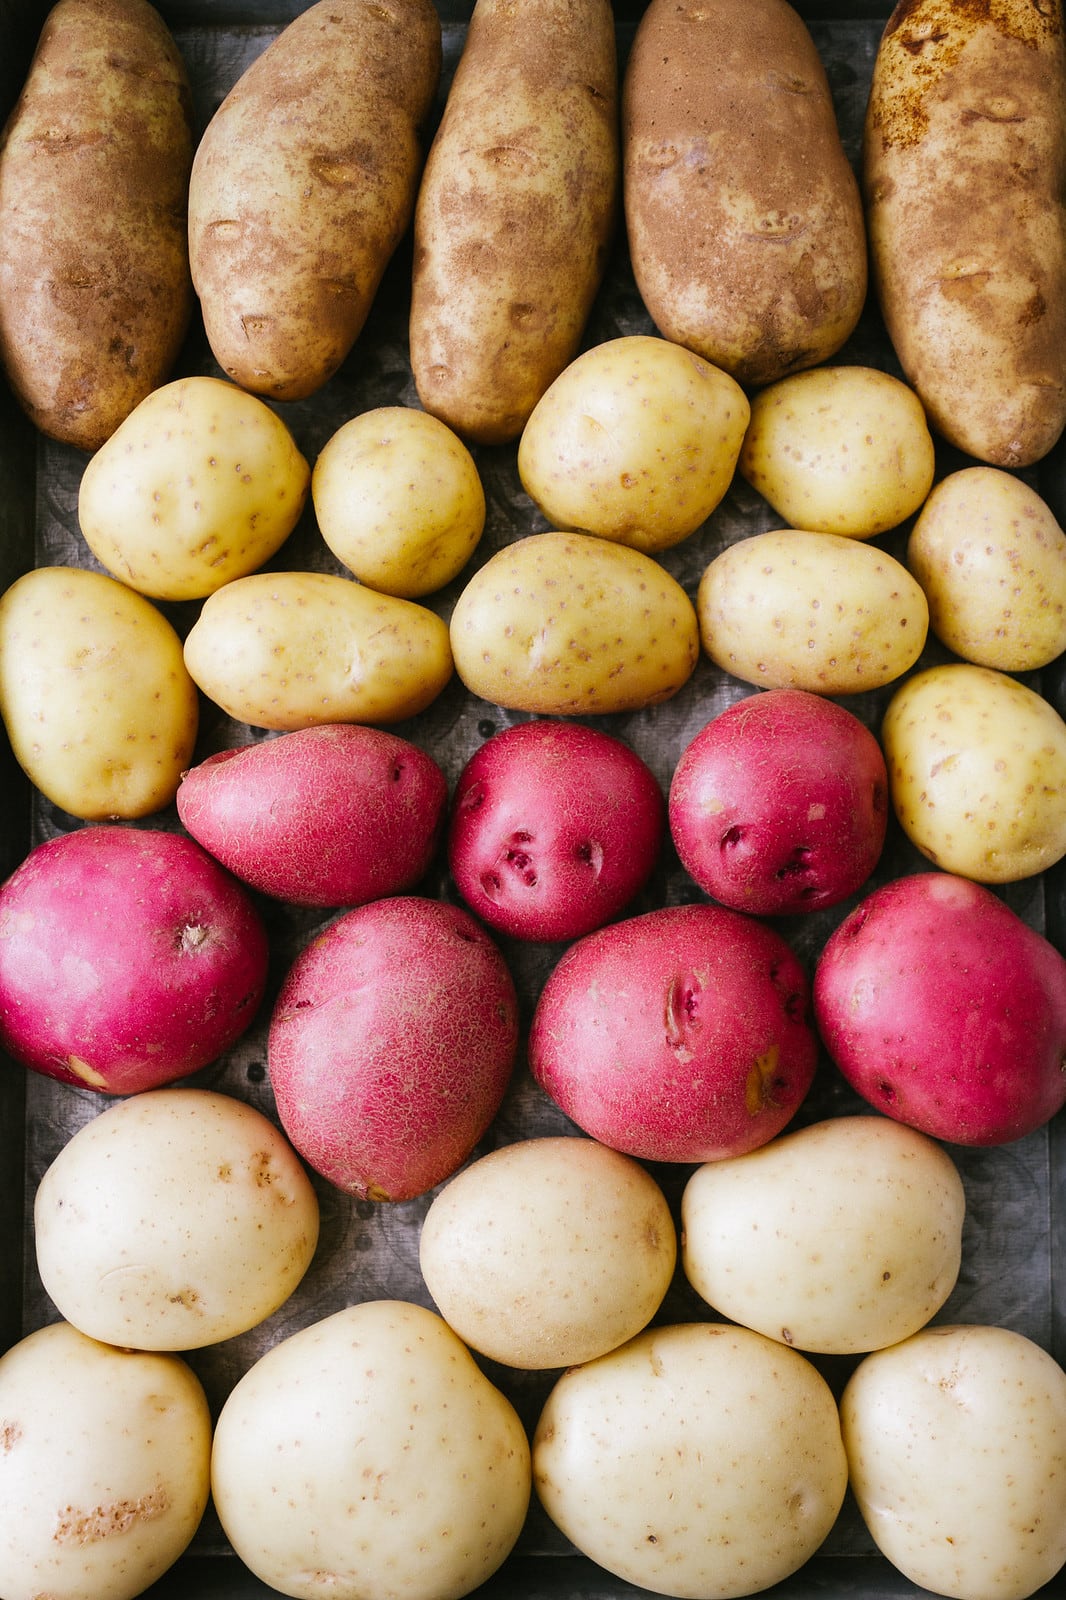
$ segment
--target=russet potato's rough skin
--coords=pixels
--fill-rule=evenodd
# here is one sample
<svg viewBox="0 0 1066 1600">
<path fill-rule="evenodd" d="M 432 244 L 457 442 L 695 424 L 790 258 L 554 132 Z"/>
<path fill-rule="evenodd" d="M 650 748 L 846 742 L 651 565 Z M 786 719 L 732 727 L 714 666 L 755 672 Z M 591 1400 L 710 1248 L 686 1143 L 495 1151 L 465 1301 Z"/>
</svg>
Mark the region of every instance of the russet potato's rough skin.
<svg viewBox="0 0 1066 1600">
<path fill-rule="evenodd" d="M 190 87 L 183 59 L 159 13 L 143 0 L 60 0 L 46 20 L 26 82 L 0 141 L 0 356 L 21 407 L 44 434 L 88 451 L 97 449 L 139 402 L 167 376 L 181 349 L 193 307 L 187 248 L 186 205 L 193 146 Z"/>
<path fill-rule="evenodd" d="M 876 59 L 866 117 L 862 176 L 869 230 L 871 275 L 888 331 L 905 374 L 921 398 L 934 428 L 948 441 L 988 464 L 1017 469 L 1044 457 L 1066 425 L 1066 49 L 1060 0 L 1038 5 L 1018 0 L 902 0 L 887 24 Z"/>
</svg>

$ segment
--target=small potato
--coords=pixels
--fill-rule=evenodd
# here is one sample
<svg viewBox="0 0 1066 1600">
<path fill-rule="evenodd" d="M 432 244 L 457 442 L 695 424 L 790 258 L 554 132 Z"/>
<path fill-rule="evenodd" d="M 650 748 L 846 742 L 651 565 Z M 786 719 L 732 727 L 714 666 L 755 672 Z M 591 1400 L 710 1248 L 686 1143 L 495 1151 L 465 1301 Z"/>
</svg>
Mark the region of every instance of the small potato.
<svg viewBox="0 0 1066 1600">
<path fill-rule="evenodd" d="M 886 709 L 881 731 L 893 806 L 902 828 L 921 853 L 941 869 L 984 883 L 1008 883 L 1043 872 L 1066 854 L 1066 722 L 1043 696 L 1007 674 L 969 663 L 949 663 L 920 672 L 897 688 Z"/>
<path fill-rule="evenodd" d="M 308 493 L 311 471 L 284 422 L 263 402 L 230 383 L 208 376 L 193 376 L 168 383 L 145 398 L 88 462 L 79 487 L 78 514 L 81 531 L 90 549 L 114 577 L 149 597 L 170 601 L 203 598 L 228 582 L 258 569 L 278 550 L 298 521 Z"/>
<path fill-rule="evenodd" d="M 692 534 L 717 507 L 730 485 L 749 418 L 748 399 L 734 378 L 681 346 L 653 336 L 630 334 L 585 350 L 561 373 L 534 409 L 518 443 L 518 470 L 524 488 L 554 527 L 595 534 L 652 554 L 671 547 Z"/>
<path fill-rule="evenodd" d="M 416 408 L 383 406 L 349 419 L 330 437 L 316 459 L 310 486 L 318 525 L 327 546 L 360 581 L 381 592 L 415 599 L 443 588 L 462 570 L 482 536 L 486 512 L 485 496 L 478 470 L 469 450 L 444 422 Z"/>
<path fill-rule="evenodd" d="M 1014 474 L 986 465 L 956 470 L 935 486 L 919 513 L 908 542 L 906 563 L 928 596 L 931 629 L 944 644 L 963 660 L 1006 672 L 1021 672 L 1043 668 L 1066 649 L 1066 536 L 1042 496 Z"/>
<path fill-rule="evenodd" d="M 867 539 L 896 527 L 920 507 L 933 483 L 936 452 L 921 403 L 912 389 L 888 373 L 866 366 L 823 367 L 786 377 L 757 394 L 751 402 L 751 420 L 739 454 L 738 471 L 790 527 Z"/>
<path fill-rule="evenodd" d="M 258 573 L 236 580 L 209 596 L 185 641 L 185 662 L 196 685 L 231 717 L 254 726 L 281 731 L 335 722 L 394 723 L 416 715 L 440 694 L 453 672 L 447 624 L 424 606 L 365 588 L 354 580 L 327 573 L 297 571 L 272 574 Z"/>
<path fill-rule="evenodd" d="M 786 529 L 748 536 L 725 548 L 705 569 L 697 591 L 697 610 L 702 647 L 717 667 L 743 680 L 765 688 L 792 687 L 832 696 L 859 693 L 884 686 L 906 673 L 922 652 L 928 632 L 928 606 L 920 586 L 901 563 L 878 547 L 834 534 Z"/>
<path fill-rule="evenodd" d="M 548 714 L 589 715 L 636 709 L 670 699 L 690 679 L 699 655 L 697 614 L 681 585 L 649 555 L 590 535 L 551 531 L 529 535 L 498 551 L 469 581 L 451 613 L 450 634 L 456 671 L 470 692 L 502 707 Z"/>
<path fill-rule="evenodd" d="M 45 798 L 83 820 L 132 819 L 153 814 L 169 804 L 192 757 L 200 717 L 196 688 L 184 664 L 181 640 L 172 625 L 151 602 L 109 576 L 82 568 L 41 567 L 17 579 L 0 598 L 0 711 L 15 757 Z"/>
</svg>

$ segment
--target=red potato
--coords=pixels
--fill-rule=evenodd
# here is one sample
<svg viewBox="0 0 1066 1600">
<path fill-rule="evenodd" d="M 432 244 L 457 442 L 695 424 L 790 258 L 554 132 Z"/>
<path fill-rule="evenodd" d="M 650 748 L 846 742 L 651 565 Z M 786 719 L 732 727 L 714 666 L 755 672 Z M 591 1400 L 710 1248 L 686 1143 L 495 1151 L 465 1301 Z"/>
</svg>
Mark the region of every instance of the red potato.
<svg viewBox="0 0 1066 1600">
<path fill-rule="evenodd" d="M 809 1089 L 816 1065 L 816 1037 L 808 1019 L 808 984 L 799 959 L 774 929 L 726 908 L 703 904 L 663 908 L 614 923 L 572 944 L 551 972 L 535 1007 L 529 1038 L 529 1062 L 534 1078 L 575 1124 L 598 1141 L 641 1160 L 699 1163 L 739 1155 L 763 1145 L 790 1121 Z"/>
<path fill-rule="evenodd" d="M 785 688 L 763 691 L 734 704 L 707 724 L 684 749 L 671 782 L 668 813 L 671 835 L 682 863 L 699 888 L 728 907 L 762 916 L 803 913 L 837 904 L 866 883 L 880 858 L 888 823 L 888 786 L 885 759 L 875 735 L 842 705 L 807 691 Z"/>
<path fill-rule="evenodd" d="M 448 862 L 458 890 L 472 910 L 490 926 L 516 939 L 569 940 L 594 930 L 617 916 L 647 882 L 657 861 L 665 833 L 665 803 L 656 778 L 644 761 L 620 740 L 579 723 L 537 720 L 514 725 L 493 736 L 472 755 L 457 781 L 448 835 Z"/>
<path fill-rule="evenodd" d="M 264 993 L 268 964 L 267 934 L 245 890 L 194 841 L 165 831 L 104 824 L 88 826 L 38 845 L 0 887 L 0 1044 L 16 1061 L 46 1076 L 108 1094 L 125 1095 L 156 1087 L 192 1073 L 222 1055 L 252 1023 Z"/>
<path fill-rule="evenodd" d="M 869 894 L 826 942 L 812 982 L 815 1019 L 828 1052 L 848 1082 L 879 1111 L 934 1137 L 967 1146 L 994 1146 L 1013 1141 L 1043 1126 L 1066 1102 L 1066 959 L 988 888 L 943 872 L 925 872 L 894 880 Z"/>
<path fill-rule="evenodd" d="M 380 1201 L 412 1199 L 452 1174 L 466 1160 L 496 1114 L 510 1078 L 518 1042 L 517 999 L 513 979 L 500 951 L 471 915 L 460 907 L 418 896 L 396 896 L 344 912 L 302 950 L 285 977 L 272 1014 L 268 1038 L 268 1069 L 281 1124 L 298 1153 L 334 1186 L 357 1197 Z"/>
<path fill-rule="evenodd" d="M 188 833 L 234 874 L 264 894 L 296 904 L 324 908 L 353 906 L 415 887 L 428 870 L 444 831 L 448 792 L 446 778 L 434 759 L 410 742 L 385 730 L 350 723 L 295 730 L 256 744 L 220 751 L 183 774 L 176 798 L 177 812 Z"/>
</svg>

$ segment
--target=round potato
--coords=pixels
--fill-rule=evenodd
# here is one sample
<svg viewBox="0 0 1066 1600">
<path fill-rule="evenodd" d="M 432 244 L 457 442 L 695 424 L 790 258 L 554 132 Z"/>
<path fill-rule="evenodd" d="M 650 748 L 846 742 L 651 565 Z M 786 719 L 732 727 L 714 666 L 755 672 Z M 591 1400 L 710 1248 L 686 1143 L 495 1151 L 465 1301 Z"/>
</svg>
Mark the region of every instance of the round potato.
<svg viewBox="0 0 1066 1600">
<path fill-rule="evenodd" d="M 784 528 L 750 536 L 726 547 L 706 568 L 699 583 L 696 604 L 702 645 L 710 659 L 725 672 L 764 688 L 791 687 L 829 695 L 854 694 L 881 687 L 902 676 L 919 658 L 928 634 L 928 606 L 920 585 L 896 559 L 878 547 L 834 534 Z"/>
<path fill-rule="evenodd" d="M 749 417 L 749 402 L 733 377 L 680 345 L 652 336 L 630 334 L 592 347 L 576 358 L 554 382 L 534 408 L 518 443 L 518 469 L 523 486 L 553 527 L 598 535 L 652 553 L 674 546 L 693 533 L 719 504 L 731 482 Z"/>
<path fill-rule="evenodd" d="M 1009 883 L 1044 871 L 1066 854 L 1066 722 L 1041 695 L 1007 674 L 968 663 L 950 663 L 925 669 L 898 687 L 887 706 L 881 732 L 893 806 L 902 828 L 919 850 L 940 869 L 984 883 Z"/>
</svg>

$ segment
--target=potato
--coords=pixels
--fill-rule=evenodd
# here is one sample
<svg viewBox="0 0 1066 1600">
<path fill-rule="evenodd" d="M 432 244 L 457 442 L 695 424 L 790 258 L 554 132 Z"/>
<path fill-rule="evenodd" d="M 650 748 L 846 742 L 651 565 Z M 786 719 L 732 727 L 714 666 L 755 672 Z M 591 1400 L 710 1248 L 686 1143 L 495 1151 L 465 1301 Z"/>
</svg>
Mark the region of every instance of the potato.
<svg viewBox="0 0 1066 1600">
<path fill-rule="evenodd" d="M 842 1391 L 841 1418 L 852 1490 L 871 1535 L 886 1558 L 915 1585 L 960 1600 L 1025 1600 L 1059 1572 L 1066 1558 L 1066 1374 L 1052 1356 L 1025 1335 L 1011 1329 L 977 1324 L 932 1327 L 891 1348 L 866 1356 Z"/>
<path fill-rule="evenodd" d="M 172 802 L 182 772 L 192 759 L 199 722 L 199 702 L 176 629 L 151 602 L 104 573 L 66 566 L 42 566 L 19 577 L 0 597 L 0 713 L 15 757 L 37 789 L 51 802 L 82 820 L 134 819 L 152 815 Z"/>
<path fill-rule="evenodd" d="M 227 1537 L 244 1563 L 270 1588 L 303 1600 L 361 1600 L 368 1595 L 443 1600 L 468 1594 L 498 1569 L 518 1539 L 530 1497 L 530 1450 L 522 1423 L 505 1395 L 488 1380 L 457 1336 L 430 1309 L 400 1301 L 378 1300 L 350 1306 L 288 1336 L 259 1359 L 230 1392 L 216 1424 L 211 1467 L 213 1499 Z"/>
<path fill-rule="evenodd" d="M 746 387 L 762 386 L 790 372 L 829 360 L 853 331 L 865 302 L 866 244 L 858 184 L 840 140 L 828 81 L 813 40 L 797 11 L 782 0 L 715 0 L 715 4 L 653 0 L 640 19 L 623 84 L 624 201 L 629 247 L 639 293 L 660 332 L 731 374 Z"/>
<path fill-rule="evenodd" d="M 1015 469 L 1042 458 L 1061 435 L 1066 419 L 1066 54 L 1058 8 L 1007 0 L 992 7 L 944 6 L 941 0 L 904 0 L 888 20 L 876 57 L 867 107 L 862 162 L 872 281 L 902 371 L 920 396 L 933 427 L 944 439 L 985 463 Z"/>
<path fill-rule="evenodd" d="M 118 1346 L 160 1351 L 197 1349 L 239 1335 L 264 1321 L 290 1297 L 311 1263 L 319 1233 L 318 1201 L 301 1163 L 273 1122 L 253 1107 L 220 1093 L 191 1087 L 151 1090 L 118 1102 L 78 1129 L 52 1160 L 37 1188 L 34 1206 L 36 1261 L 43 1286 L 63 1317 L 87 1336 Z"/>
<path fill-rule="evenodd" d="M 495 1361 L 530 1370 L 565 1367 L 596 1358 L 638 1334 L 657 1312 L 671 1283 L 677 1255 L 676 1230 L 665 1195 L 653 1177 L 637 1162 L 590 1139 L 563 1136 L 526 1139 L 494 1149 L 456 1174 L 434 1198 L 422 1224 L 419 1249 L 422 1274 L 439 1312 L 468 1346 Z"/>
<path fill-rule="evenodd" d="M 1041 873 L 1066 855 L 1066 722 L 1044 696 L 1007 674 L 969 663 L 951 662 L 921 671 L 895 689 L 885 712 L 880 732 L 888 769 L 891 800 L 901 827 L 920 852 L 943 870 L 989 884 L 1011 883 Z"/>
<path fill-rule="evenodd" d="M 897 527 L 921 507 L 934 481 L 935 451 L 922 406 L 913 390 L 890 374 L 867 366 L 834 366 L 788 376 L 758 393 L 752 400 L 751 417 L 737 462 L 742 475 L 788 525 L 795 528 L 867 539 Z"/>
<path fill-rule="evenodd" d="M 251 392 L 279 400 L 301 399 L 319 390 L 351 352 L 365 322 L 386 267 L 410 223 L 423 159 L 420 131 L 437 89 L 441 65 L 441 28 L 432 0 L 319 0 L 289 22 L 234 84 L 206 127 L 196 150 L 189 185 L 189 246 L 191 270 L 211 350 L 226 375 Z"/>
<path fill-rule="evenodd" d="M 160 14 L 147 0 L 59 0 L 47 16 L 23 89 L 0 138 L 0 358 L 21 407 L 45 434 L 86 451 L 96 450 L 140 401 L 168 377 L 181 349 L 194 303 L 187 249 L 186 206 L 193 145 L 191 89 L 183 57 Z"/>
<path fill-rule="evenodd" d="M 996 467 L 978 466 L 953 471 L 936 485 L 920 511 L 909 536 L 905 561 L 927 595 L 932 632 L 953 652 L 966 661 L 1006 672 L 1022 672 L 1046 666 L 1066 649 L 1066 535 L 1043 498 L 1020 477 Z"/>
<path fill-rule="evenodd" d="M 548 1515 L 583 1554 L 628 1583 L 673 1597 L 728 1597 L 759 1593 L 798 1569 L 824 1542 L 843 1503 L 848 1473 L 832 1390 L 807 1358 L 749 1330 L 699 1322 L 647 1330 L 615 1351 L 567 1372 L 557 1380 L 541 1412 L 533 1437 L 534 1490 Z"/>
<path fill-rule="evenodd" d="M 222 380 L 194 375 L 164 385 L 140 402 L 87 464 L 78 489 L 79 527 L 88 547 L 115 578 L 151 598 L 174 601 L 205 597 L 227 582 L 258 569 L 279 549 L 299 520 L 308 492 L 311 471 L 284 422 L 261 400 Z"/>
<path fill-rule="evenodd" d="M 180 1355 L 125 1351 L 92 1340 L 60 1320 L 31 1332 L 0 1357 L 0 1413 L 4 1448 L 0 1452 L 0 1590 L 12 1600 L 134 1600 L 179 1559 L 194 1538 L 208 1503 L 212 1416 L 200 1381 Z"/>
<path fill-rule="evenodd" d="M 554 527 L 595 534 L 652 554 L 672 547 L 696 531 L 721 501 L 731 482 L 749 417 L 748 399 L 731 376 L 680 346 L 653 336 L 628 335 L 593 346 L 575 359 L 558 377 L 536 405 L 522 433 L 518 448 L 518 470 L 523 487 Z"/>
<path fill-rule="evenodd" d="M 420 185 L 415 213 L 409 347 L 415 385 L 424 408 L 473 442 L 499 445 L 517 437 L 539 397 L 576 353 L 606 266 L 620 207 L 620 146 L 617 103 L 618 73 L 613 8 L 601 0 L 477 0 Z"/>
<path fill-rule="evenodd" d="M 524 536 L 495 553 L 468 581 L 451 613 L 450 638 L 456 672 L 470 693 L 506 708 L 566 716 L 601 714 L 643 708 L 669 699 L 683 687 L 694 671 L 700 650 L 696 612 L 684 589 L 652 556 L 593 536 L 553 530 Z"/>
<path fill-rule="evenodd" d="M 930 1137 L 879 1116 L 841 1116 L 808 1125 L 744 1156 L 700 1166 L 687 1182 L 682 1197 L 682 1259 L 686 1278 L 720 1315 L 808 1353 L 853 1354 L 879 1349 L 919 1331 L 945 1304 L 960 1274 L 965 1195 L 961 1178 L 949 1154 Z"/>
<path fill-rule="evenodd" d="M 928 606 L 922 589 L 902 564 L 882 548 L 834 534 L 784 528 L 748 536 L 726 547 L 708 564 L 699 583 L 696 602 L 701 642 L 712 663 L 736 677 L 764 688 L 789 687 L 827 695 L 851 695 L 883 687 L 906 673 L 920 656 L 928 634 Z"/>
<path fill-rule="evenodd" d="M 347 578 L 321 571 L 255 573 L 231 582 L 207 598 L 184 643 L 184 659 L 190 676 L 206 695 L 234 719 L 275 732 L 346 721 L 376 725 L 402 721 L 425 709 L 442 691 L 454 673 L 447 622 L 418 603 L 378 593 Z"/>
</svg>

